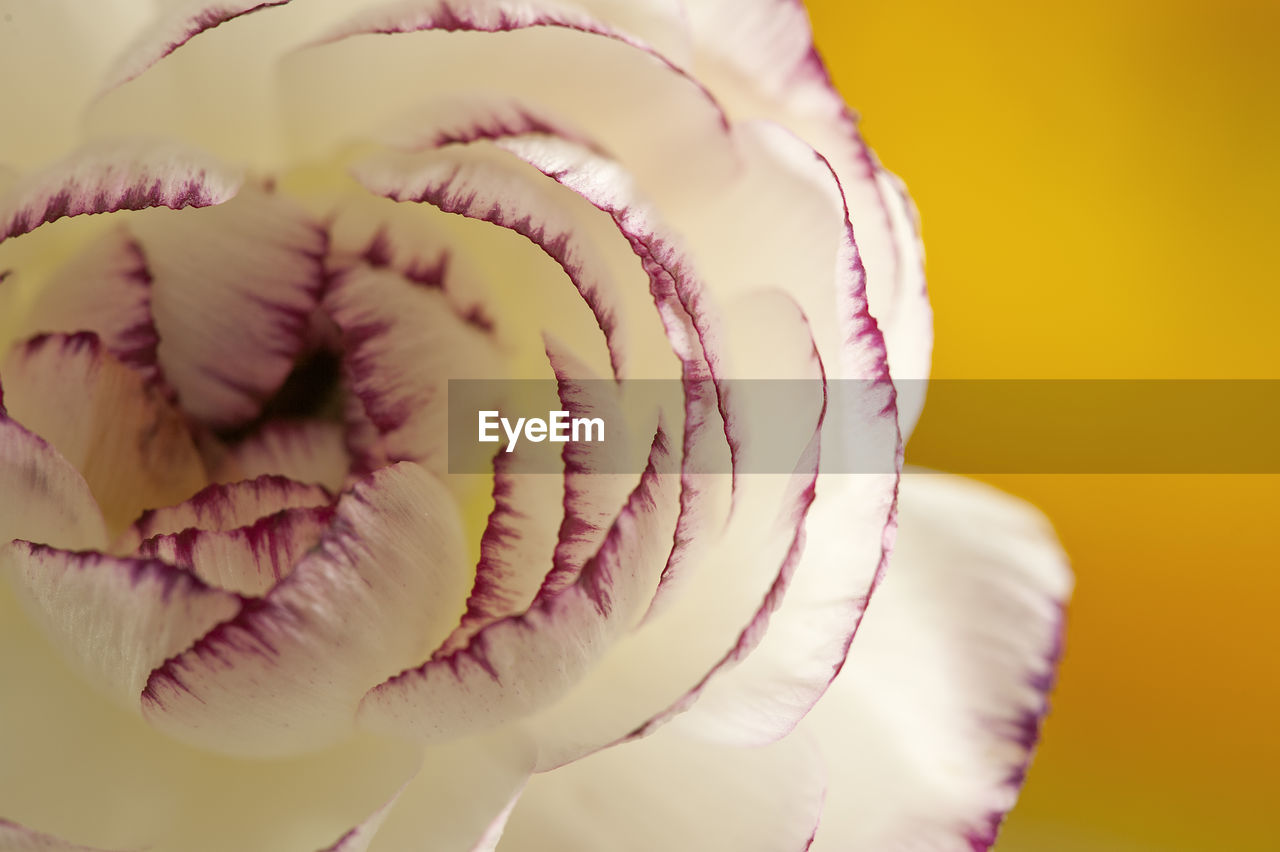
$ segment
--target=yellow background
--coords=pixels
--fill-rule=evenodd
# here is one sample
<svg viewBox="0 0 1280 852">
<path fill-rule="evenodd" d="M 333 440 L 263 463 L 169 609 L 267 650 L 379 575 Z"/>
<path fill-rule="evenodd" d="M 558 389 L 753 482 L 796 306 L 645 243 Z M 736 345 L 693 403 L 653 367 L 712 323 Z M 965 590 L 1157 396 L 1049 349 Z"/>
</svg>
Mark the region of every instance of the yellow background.
<svg viewBox="0 0 1280 852">
<path fill-rule="evenodd" d="M 883 161 L 906 180 L 922 212 L 937 336 L 934 376 L 950 378 L 1280 378 L 1280 215 L 1280 2 L 1081 1 L 1063 4 L 944 0 L 809 0 L 819 46 Z M 1020 476 L 986 478 L 1039 504 L 1054 521 L 1078 572 L 1066 655 L 1045 738 L 1021 802 L 997 845 L 1002 852 L 1073 850 L 1268 850 L 1280 848 L 1280 580 L 1276 571 L 1280 476 Z"/>
</svg>

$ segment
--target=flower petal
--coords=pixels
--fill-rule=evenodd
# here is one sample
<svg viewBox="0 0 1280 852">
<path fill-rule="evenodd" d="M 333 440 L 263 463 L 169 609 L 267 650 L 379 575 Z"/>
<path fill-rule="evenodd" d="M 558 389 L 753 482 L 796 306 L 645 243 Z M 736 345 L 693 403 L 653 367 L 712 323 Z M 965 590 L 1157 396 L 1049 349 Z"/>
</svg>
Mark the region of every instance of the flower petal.
<svg viewBox="0 0 1280 852">
<path fill-rule="evenodd" d="M 212 531 L 232 530 L 250 525 L 260 519 L 288 509 L 329 506 L 332 501 L 328 492 L 320 486 L 304 484 L 278 476 L 264 475 L 251 480 L 208 486 L 181 504 L 147 511 L 115 542 L 112 551 L 119 553 L 134 553 L 144 540 L 154 536 L 174 534 L 193 528 Z"/>
<path fill-rule="evenodd" d="M 623 161 L 680 179 L 708 170 L 725 173 L 720 142 L 727 124 L 720 108 L 694 78 L 679 69 L 664 53 L 578 4 L 498 0 L 435 0 L 388 6 L 351 21 L 331 33 L 331 41 L 318 43 L 286 59 L 282 83 L 291 133 L 306 157 L 324 157 L 353 139 L 386 141 L 386 129 L 403 140 L 403 119 L 440 98 L 457 97 L 460 78 L 469 90 L 510 98 L 580 130 Z M 649 12 L 651 4 L 609 3 L 630 14 Z M 394 81 L 409 78 L 421 81 L 416 87 L 397 86 Z M 666 27 L 661 32 L 681 38 L 682 27 Z"/>
<path fill-rule="evenodd" d="M 86 147 L 61 161 L 21 179 L 0 197 L 0 242 L 21 235 L 68 216 L 162 207 L 176 210 L 188 207 L 205 207 L 223 203 L 237 193 L 241 177 L 205 154 L 171 143 L 152 143 L 132 141 Z"/>
<path fill-rule="evenodd" d="M 7 573 L 28 612 L 65 656 L 97 686 L 124 706 L 134 706 L 151 670 L 189 645 L 211 627 L 240 611 L 240 601 L 236 595 L 208 587 L 188 572 L 156 560 L 111 557 L 97 552 L 71 552 L 20 541 L 10 544 L 3 558 Z"/>
<path fill-rule="evenodd" d="M 84 475 L 113 532 L 122 529 L 146 508 L 169 505 L 185 499 L 206 484 L 204 469 L 184 419 L 155 388 L 148 387 L 143 376 L 120 363 L 108 353 L 95 334 L 85 332 L 72 335 L 55 334 L 36 337 L 15 348 L 4 363 L 5 403 L 12 417 L 47 440 Z"/>
<path fill-rule="evenodd" d="M 249 479 L 267 475 L 280 476 L 302 483 L 315 484 L 335 493 L 341 490 L 351 465 L 341 424 L 315 420 L 299 421 L 273 420 L 229 449 L 214 472 L 213 478 L 222 481 Z"/>
<path fill-rule="evenodd" d="M 512 453 L 495 453 L 492 495 L 495 504 L 488 516 L 482 537 L 474 582 L 461 623 L 433 656 L 438 658 L 462 649 L 479 630 L 491 623 L 526 611 L 542 586 L 546 571 L 552 564 L 557 542 L 557 531 L 564 499 L 563 476 L 522 470 L 526 456 L 519 447 Z"/>
<path fill-rule="evenodd" d="M 456 146 L 443 150 L 411 155 L 387 155 L 358 164 L 354 175 L 370 191 L 395 200 L 427 203 L 443 211 L 486 222 L 519 233 L 559 264 L 589 308 L 605 338 L 614 375 L 625 375 L 623 309 L 625 290 L 616 271 L 603 257 L 555 187 L 533 181 L 525 168 L 501 153 L 476 146 Z"/>
<path fill-rule="evenodd" d="M 110 231 L 78 254 L 41 286 L 24 324 L 28 336 L 38 333 L 93 331 L 116 360 L 142 373 L 148 380 L 159 378 L 156 355 L 157 335 L 151 316 L 151 277 L 140 248 L 122 226 Z"/>
<path fill-rule="evenodd" d="M 262 518 L 250 526 L 224 531 L 211 531 L 191 528 L 176 534 L 152 536 L 138 547 L 139 557 L 161 560 L 187 570 L 211 586 L 245 596 L 260 597 L 291 572 L 300 558 L 318 543 L 334 512 L 326 506 L 317 508 L 295 508 Z"/>
<path fill-rule="evenodd" d="M 360 401 L 367 416 L 380 435 L 378 448 L 390 461 L 414 461 L 438 476 L 448 472 L 448 413 L 446 393 L 449 379 L 491 379 L 502 374 L 499 355 L 487 334 L 455 314 L 446 296 L 439 289 L 417 286 L 393 272 L 364 266 L 351 269 L 330 286 L 323 305 L 342 333 L 345 368 L 351 393 Z"/>
<path fill-rule="evenodd" d="M 858 131 L 857 119 L 834 86 L 815 48 L 805 6 L 786 0 L 709 0 L 689 5 L 689 18 L 701 77 L 738 122 L 757 117 L 782 124 L 823 154 L 831 163 L 844 190 L 858 248 L 867 273 L 867 300 L 883 331 L 894 380 L 924 380 L 928 375 L 932 344 L 931 312 L 925 287 L 918 229 L 913 226 L 900 182 L 884 170 Z M 923 406 L 923 392 L 917 392 L 899 408 L 903 431 L 908 436 Z M 844 377 L 833 363 L 833 376 Z"/>
<path fill-rule="evenodd" d="M 158 358 L 167 380 L 177 390 L 184 409 L 198 420 L 214 427 L 233 427 L 253 419 L 286 378 L 306 343 L 310 317 L 318 305 L 323 276 L 324 233 L 299 207 L 284 198 L 250 188 L 228 204 L 205 210 L 137 218 L 130 226 L 145 255 L 152 277 L 152 312 L 159 337 Z"/>
<path fill-rule="evenodd" d="M 181 850 L 185 852 L 224 852 L 229 849 L 314 852 L 378 806 L 410 777 L 419 754 L 402 743 L 359 737 L 338 748 L 284 761 L 247 761 L 227 758 L 184 746 L 152 729 L 137 713 L 136 695 L 132 711 L 118 708 L 70 669 L 16 604 L 8 583 L 0 580 L 0 681 L 7 687 L 0 691 L 0 790 L 6 818 L 75 843 L 115 850 Z M 447 768 L 455 773 L 467 764 L 460 762 Z M 0 849 L 9 838 L 0 833 Z"/>
<path fill-rule="evenodd" d="M 676 728 L 710 740 L 744 747 L 770 742 L 789 733 L 821 697 L 842 667 L 870 596 L 886 565 L 896 529 L 894 475 L 867 474 L 854 477 L 827 475 L 819 478 L 815 503 L 806 522 L 804 548 L 785 599 L 770 619 L 760 644 L 745 659 L 729 661 L 697 691 L 697 703 L 672 723 Z"/>
<path fill-rule="evenodd" d="M 106 76 L 102 91 L 115 88 L 135 78 L 200 34 L 241 16 L 271 7 L 285 5 L 292 0 L 188 0 L 184 2 L 167 2 L 165 13 L 149 24 Z"/>
<path fill-rule="evenodd" d="M 46 161 L 82 139 L 81 113 L 113 57 L 146 23 L 152 9 L 136 0 L 104 0 L 90 4 L 74 0 L 44 0 L 38 3 L 6 2 L 0 29 L 0 77 L 9 82 L 0 90 L 0 112 L 10 130 L 0 137 L 0 163 L 23 167 Z M 51 61 L 52 57 L 66 58 L 60 62 Z"/>
<path fill-rule="evenodd" d="M 648 739 L 611 748 L 559 769 L 534 776 L 516 806 L 497 849 L 501 852 L 533 852 L 537 850 L 643 852 L 660 849 L 675 852 L 718 849 L 746 852 L 800 852 L 808 847 L 823 808 L 824 772 L 822 757 L 814 742 L 798 735 L 763 748 L 743 749 L 712 745 L 665 731 Z"/>
<path fill-rule="evenodd" d="M 664 565 L 677 509 L 675 476 L 658 474 L 669 452 L 660 429 L 652 447 L 649 467 L 610 530 L 601 548 L 573 585 L 538 600 L 526 613 L 491 624 L 474 636 L 465 648 L 402 673 L 372 690 L 360 705 L 361 724 L 376 730 L 410 733 L 428 742 L 494 726 L 526 714 L 560 697 L 643 612 Z"/>
<path fill-rule="evenodd" d="M 827 810 L 814 849 L 885 848 L 988 849 L 1002 817 L 1015 800 L 1043 717 L 1060 647 L 1064 602 L 1072 585 L 1063 555 L 1044 519 L 1022 503 L 975 482 L 937 475 L 908 475 L 902 481 L 898 541 L 887 575 L 873 598 L 841 675 L 800 728 L 814 731 L 833 760 Z"/>
<path fill-rule="evenodd" d="M 635 484 L 634 476 L 607 471 L 633 469 L 617 459 L 610 445 L 571 441 L 563 448 L 564 478 L 563 514 L 552 564 L 541 587 L 540 594 L 551 594 L 575 582 L 590 559 L 598 550 L 620 510 L 624 507 Z M 598 418 L 613 425 L 615 446 L 630 447 L 631 438 L 617 434 L 628 427 L 618 397 L 604 393 L 614 387 L 608 384 L 598 384 L 586 391 L 583 382 L 600 382 L 590 369 L 556 340 L 547 338 L 547 356 L 557 379 L 557 391 L 561 407 L 577 417 Z"/>
<path fill-rule="evenodd" d="M 82 476 L 47 443 L 4 415 L 0 404 L 0 545 L 20 537 L 66 548 L 99 548 L 105 546 L 107 535 L 102 514 Z"/>
<path fill-rule="evenodd" d="M 514 800 L 530 775 L 534 758 L 534 745 L 518 732 L 508 731 L 480 738 L 469 738 L 424 748 L 421 769 L 386 805 L 325 852 L 397 852 L 411 850 L 418 852 L 491 852 Z"/>
<path fill-rule="evenodd" d="M 240 614 L 152 673 L 143 696 L 143 715 L 164 732 L 214 750 L 243 755 L 282 755 L 313 748 L 350 734 L 356 708 L 364 692 L 396 672 L 424 658 L 456 624 L 464 604 L 470 579 L 461 532 L 452 499 L 442 485 L 418 466 L 404 462 L 369 475 L 338 501 L 336 518 L 316 549 L 262 600 L 248 603 Z"/>
</svg>

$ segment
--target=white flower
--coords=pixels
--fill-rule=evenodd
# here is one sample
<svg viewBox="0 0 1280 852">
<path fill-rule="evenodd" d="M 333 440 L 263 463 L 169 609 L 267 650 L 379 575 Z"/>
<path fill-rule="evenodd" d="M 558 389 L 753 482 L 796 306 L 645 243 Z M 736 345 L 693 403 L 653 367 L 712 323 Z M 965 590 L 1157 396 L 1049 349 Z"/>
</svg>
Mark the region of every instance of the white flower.
<svg viewBox="0 0 1280 852">
<path fill-rule="evenodd" d="M 0 110 L 7 127 L 0 145 L 0 387 L 0 849 L 321 850 L 985 849 L 1020 787 L 1052 677 L 1069 577 L 1045 523 L 1023 506 L 962 480 L 900 475 L 901 443 L 921 409 L 903 381 L 926 377 L 932 336 L 914 215 L 901 187 L 872 157 L 814 52 L 803 7 L 790 1 L 470 0 L 239 2 L 0 0 Z M 644 379 L 670 379 L 685 393 L 632 428 L 646 455 L 628 475 L 588 445 L 565 445 L 558 475 L 531 472 L 527 454 L 494 455 L 492 474 L 451 474 L 445 399 L 450 378 L 559 380 L 557 405 L 622 411 Z M 798 432 L 783 476 L 752 468 L 773 434 L 737 379 L 787 379 L 806 389 L 782 417 Z M 837 405 L 822 392 L 833 379 L 859 383 L 862 405 Z M 617 391 L 587 400 L 572 382 L 593 377 Z M 846 474 L 831 460 L 868 457 L 867 473 Z"/>
</svg>

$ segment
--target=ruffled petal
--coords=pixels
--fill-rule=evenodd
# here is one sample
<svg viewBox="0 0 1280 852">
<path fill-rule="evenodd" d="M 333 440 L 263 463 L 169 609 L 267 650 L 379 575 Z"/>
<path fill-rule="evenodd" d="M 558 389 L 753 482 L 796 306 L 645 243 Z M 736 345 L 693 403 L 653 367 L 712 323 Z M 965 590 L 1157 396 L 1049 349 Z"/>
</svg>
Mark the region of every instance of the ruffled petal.
<svg viewBox="0 0 1280 852">
<path fill-rule="evenodd" d="M 498 848 L 500 852 L 533 852 L 537 850 L 643 852 L 656 849 L 684 852 L 718 849 L 746 852 L 800 852 L 808 848 L 823 808 L 824 770 L 821 753 L 813 741 L 797 735 L 764 748 L 742 749 L 713 745 L 665 731 L 645 740 L 612 748 L 533 778 L 517 803 Z"/>
<path fill-rule="evenodd" d="M 987 849 L 994 842 L 996 829 L 1017 795 L 1036 740 L 1060 649 L 1064 604 L 1072 583 L 1065 559 L 1044 519 L 1024 504 L 975 482 L 937 475 L 907 475 L 902 480 L 898 542 L 887 575 L 872 600 L 842 673 L 800 728 L 814 732 L 832 758 L 828 804 L 814 849 Z"/>
<path fill-rule="evenodd" d="M 95 685 L 123 705 L 134 707 L 152 669 L 188 646 L 210 628 L 240 611 L 238 596 L 209 587 L 187 572 L 157 560 L 112 557 L 96 552 L 71 552 L 20 541 L 11 543 L 1 560 L 27 611 L 68 659 Z"/>
<path fill-rule="evenodd" d="M 159 338 L 158 359 L 166 378 L 178 393 L 184 410 L 201 422 L 216 428 L 238 426 L 256 417 L 269 397 L 282 385 L 307 342 L 310 319 L 318 305 L 323 279 L 324 232 L 300 208 L 286 198 L 248 189 L 233 202 L 207 210 L 139 218 L 129 226 L 140 244 L 152 276 L 152 313 Z"/>
<path fill-rule="evenodd" d="M 290 509 L 328 506 L 332 501 L 330 494 L 321 486 L 302 483 L 278 476 L 264 475 L 254 479 L 208 486 L 182 503 L 144 512 L 114 544 L 112 551 L 125 554 L 134 553 L 144 540 L 155 536 L 175 534 L 191 528 L 212 531 L 232 530 L 250 525 L 260 519 Z"/>
<path fill-rule="evenodd" d="M 122 142 L 85 148 L 57 163 L 25 177 L 0 196 L 0 242 L 24 234 L 65 217 L 118 211 L 165 207 L 176 210 L 188 207 L 205 207 L 223 203 L 236 194 L 242 181 L 237 173 L 203 153 L 171 143 Z"/>
<path fill-rule="evenodd" d="M 184 419 L 156 389 L 147 385 L 144 376 L 118 362 L 95 336 L 88 332 L 71 335 L 55 334 L 36 337 L 15 348 L 4 363 L 5 403 L 12 417 L 47 440 L 81 472 L 102 509 L 110 530 L 119 531 L 146 509 L 180 502 L 199 490 L 207 481 L 202 463 Z"/>
<path fill-rule="evenodd" d="M 357 705 L 367 689 L 425 657 L 457 623 L 463 608 L 470 578 L 461 531 L 451 496 L 438 481 L 414 464 L 402 463 L 375 472 L 340 499 L 334 520 L 318 546 L 264 598 L 247 603 L 241 613 L 153 672 L 143 695 L 143 715 L 162 731 L 213 750 L 244 755 L 281 755 L 311 749 L 350 735 Z"/>
<path fill-rule="evenodd" d="M 371 729 L 410 733 L 426 741 L 445 739 L 463 733 L 495 726 L 525 715 L 561 696 L 639 617 L 653 592 L 669 551 L 676 510 L 676 477 L 659 474 L 670 451 L 660 429 L 652 448 L 649 465 L 597 553 L 574 584 L 554 594 L 539 597 L 526 613 L 493 623 L 472 637 L 463 649 L 403 673 L 373 689 L 361 704 L 360 722 Z"/>
<path fill-rule="evenodd" d="M 154 536 L 142 542 L 137 551 L 140 557 L 161 560 L 187 570 L 209 585 L 245 596 L 261 597 L 291 572 L 302 556 L 318 543 L 334 512 L 326 506 L 317 508 L 296 508 L 269 515 L 248 526 L 226 531 L 211 531 L 191 528 L 176 534 Z"/>
</svg>

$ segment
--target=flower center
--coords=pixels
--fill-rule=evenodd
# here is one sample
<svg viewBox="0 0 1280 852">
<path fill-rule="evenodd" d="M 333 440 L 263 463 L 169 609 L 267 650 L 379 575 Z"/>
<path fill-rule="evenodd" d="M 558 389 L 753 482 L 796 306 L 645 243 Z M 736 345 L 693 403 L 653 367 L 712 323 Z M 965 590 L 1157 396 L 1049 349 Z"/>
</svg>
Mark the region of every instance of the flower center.
<svg viewBox="0 0 1280 852">
<path fill-rule="evenodd" d="M 297 362 L 282 385 L 263 407 L 261 413 L 251 421 L 229 429 L 219 430 L 215 435 L 226 444 L 237 444 L 272 421 L 294 421 L 315 420 L 342 424 L 346 394 L 342 381 L 342 355 L 324 346 L 305 353 Z"/>
</svg>

